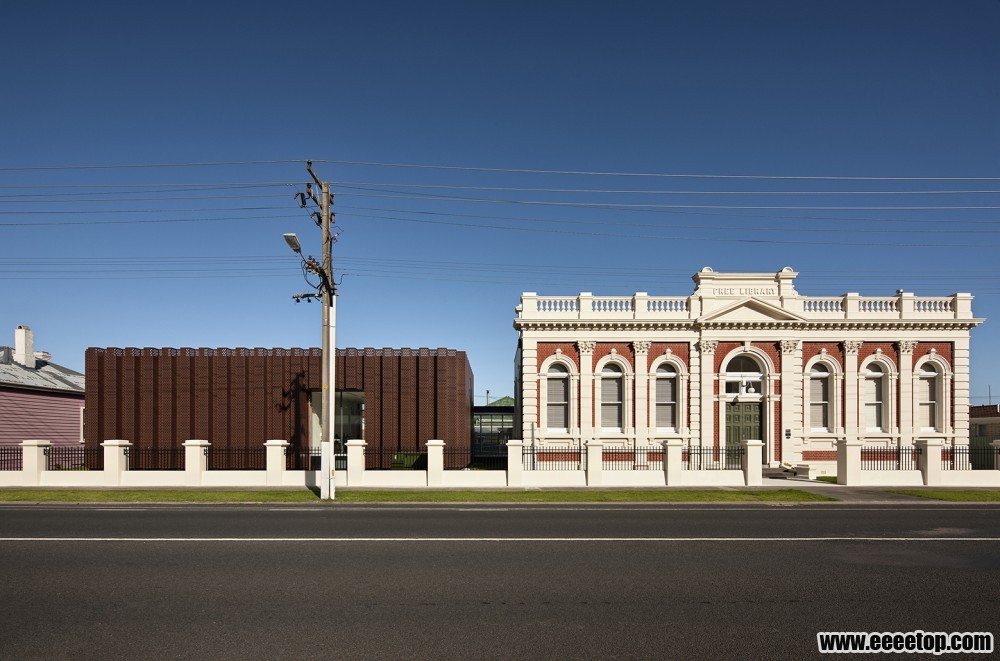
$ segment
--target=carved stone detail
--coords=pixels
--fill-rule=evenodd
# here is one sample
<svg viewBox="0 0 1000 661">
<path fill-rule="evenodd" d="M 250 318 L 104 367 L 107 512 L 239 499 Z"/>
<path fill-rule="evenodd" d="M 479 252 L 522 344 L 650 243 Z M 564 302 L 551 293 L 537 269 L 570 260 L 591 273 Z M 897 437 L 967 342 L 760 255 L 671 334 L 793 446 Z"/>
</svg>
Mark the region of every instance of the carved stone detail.
<svg viewBox="0 0 1000 661">
<path fill-rule="evenodd" d="M 718 347 L 719 341 L 715 340 L 701 340 L 698 342 L 699 352 L 706 354 L 713 354 Z"/>
<path fill-rule="evenodd" d="M 857 355 L 859 352 L 863 342 L 859 340 L 847 340 L 843 342 L 844 351 L 848 355 Z"/>
<path fill-rule="evenodd" d="M 596 341 L 578 341 L 577 344 L 578 350 L 582 353 L 593 353 L 596 347 Z"/>
<path fill-rule="evenodd" d="M 917 346 L 918 342 L 914 340 L 903 340 L 898 342 L 899 349 L 902 354 L 912 354 Z"/>
<path fill-rule="evenodd" d="M 780 340 L 781 349 L 782 353 L 786 355 L 792 355 L 798 350 L 801 345 L 801 341 L 797 340 Z"/>
<path fill-rule="evenodd" d="M 651 341 L 633 341 L 632 343 L 634 352 L 638 354 L 647 354 L 651 346 Z"/>
</svg>

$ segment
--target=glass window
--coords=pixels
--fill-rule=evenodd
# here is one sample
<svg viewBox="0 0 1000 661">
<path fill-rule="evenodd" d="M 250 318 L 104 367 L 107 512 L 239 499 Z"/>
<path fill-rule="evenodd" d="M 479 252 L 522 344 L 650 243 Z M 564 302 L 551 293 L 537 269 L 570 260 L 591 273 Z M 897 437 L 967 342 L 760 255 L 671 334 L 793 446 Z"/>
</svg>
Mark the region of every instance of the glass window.
<svg viewBox="0 0 1000 661">
<path fill-rule="evenodd" d="M 677 381 L 677 372 L 673 366 L 664 364 L 657 369 L 656 374 L 655 425 L 657 429 L 676 431 Z"/>
<path fill-rule="evenodd" d="M 885 431 L 884 420 L 884 411 L 886 378 L 883 368 L 876 363 L 872 363 L 868 367 L 864 375 L 863 395 L 865 428 L 869 431 Z"/>
<path fill-rule="evenodd" d="M 621 368 L 612 363 L 608 363 L 603 369 L 601 375 L 601 427 L 605 430 L 621 431 L 623 427 L 623 374 Z"/>
<path fill-rule="evenodd" d="M 568 371 L 565 366 L 555 363 L 548 370 L 546 382 L 546 400 L 547 428 L 557 430 L 567 430 L 569 423 L 569 386 Z"/>
<path fill-rule="evenodd" d="M 918 405 L 917 418 L 917 427 L 923 431 L 936 431 L 938 427 L 938 370 L 932 363 L 926 363 L 921 367 L 915 387 Z"/>
<path fill-rule="evenodd" d="M 810 426 L 813 431 L 828 431 L 830 427 L 830 417 L 829 413 L 830 405 L 830 371 L 826 366 L 817 362 L 812 368 L 810 374 Z"/>
<path fill-rule="evenodd" d="M 741 355 L 731 359 L 726 368 L 726 376 L 725 393 L 732 395 L 759 395 L 762 391 L 762 378 L 763 374 L 760 366 L 751 356 Z"/>
</svg>

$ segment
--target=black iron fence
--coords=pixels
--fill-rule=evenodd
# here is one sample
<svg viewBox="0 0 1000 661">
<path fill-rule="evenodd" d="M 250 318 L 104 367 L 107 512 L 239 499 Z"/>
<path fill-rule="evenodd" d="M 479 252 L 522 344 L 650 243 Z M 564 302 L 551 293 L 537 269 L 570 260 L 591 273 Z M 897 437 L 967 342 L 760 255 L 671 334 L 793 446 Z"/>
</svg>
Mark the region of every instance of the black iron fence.
<svg viewBox="0 0 1000 661">
<path fill-rule="evenodd" d="M 18 471 L 22 470 L 22 447 L 18 445 L 14 446 L 0 446 L 0 471 Z"/>
<path fill-rule="evenodd" d="M 64 446 L 51 446 L 45 449 L 45 454 L 47 458 L 47 470 L 53 471 L 62 470 L 104 470 L 104 447 Z"/>
<path fill-rule="evenodd" d="M 663 447 L 637 447 L 635 448 L 604 448 L 603 453 L 603 469 L 608 470 L 663 470 Z"/>
<path fill-rule="evenodd" d="M 322 452 L 320 447 L 311 447 L 299 448 L 285 447 L 285 470 L 306 470 L 317 471 L 321 469 Z M 347 471 L 347 453 L 341 453 L 339 454 L 334 454 L 334 469 L 340 471 Z"/>
<path fill-rule="evenodd" d="M 742 470 L 746 448 L 739 446 L 689 446 L 682 449 L 682 468 L 686 470 Z"/>
<path fill-rule="evenodd" d="M 443 462 L 445 470 L 507 470 L 507 455 L 500 456 L 489 454 L 485 455 L 475 454 L 469 449 L 445 448 L 443 452 Z"/>
<path fill-rule="evenodd" d="M 230 448 L 219 448 L 209 447 L 207 457 L 208 457 L 207 466 L 208 470 L 266 470 L 266 447 Z"/>
<path fill-rule="evenodd" d="M 998 464 L 1000 457 L 1000 449 L 989 447 L 958 446 L 953 448 L 941 448 L 942 469 L 947 470 L 994 470 Z"/>
<path fill-rule="evenodd" d="M 377 448 L 365 448 L 365 464 L 366 470 L 427 470 L 427 452 L 385 450 Z"/>
<path fill-rule="evenodd" d="M 554 470 L 559 471 L 564 471 L 586 470 L 586 453 L 584 449 L 578 446 L 569 448 L 537 447 L 526 447 L 522 448 L 524 469 L 546 471 Z"/>
<path fill-rule="evenodd" d="M 185 448 L 146 448 L 133 446 L 126 449 L 129 470 L 185 470 Z"/>
<path fill-rule="evenodd" d="M 917 460 L 921 453 L 920 448 L 914 447 L 890 448 L 870 447 L 861 449 L 861 470 L 918 470 Z"/>
</svg>

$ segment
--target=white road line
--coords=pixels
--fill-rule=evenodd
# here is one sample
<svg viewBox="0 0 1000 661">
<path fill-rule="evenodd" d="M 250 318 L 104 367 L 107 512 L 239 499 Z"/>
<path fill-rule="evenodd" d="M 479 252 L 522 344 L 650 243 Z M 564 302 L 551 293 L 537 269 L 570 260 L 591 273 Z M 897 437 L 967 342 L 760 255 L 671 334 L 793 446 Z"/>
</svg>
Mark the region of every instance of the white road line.
<svg viewBox="0 0 1000 661">
<path fill-rule="evenodd" d="M 335 537 L 269 538 L 226 537 L 211 538 L 203 537 L 184 538 L 164 537 L 133 538 L 125 537 L 12 537 L 0 538 L 0 542 L 191 542 L 261 542 L 265 543 L 284 542 L 321 542 L 325 543 L 356 542 L 374 543 L 379 542 L 401 543 L 412 542 L 436 543 L 447 542 L 622 542 L 630 543 L 641 542 L 815 542 L 832 541 L 931 542 L 954 541 L 1000 542 L 1000 537 L 800 537 L 784 538 L 762 537 L 758 538 L 748 537 L 551 537 L 430 537 L 424 538 L 402 537 Z"/>
</svg>

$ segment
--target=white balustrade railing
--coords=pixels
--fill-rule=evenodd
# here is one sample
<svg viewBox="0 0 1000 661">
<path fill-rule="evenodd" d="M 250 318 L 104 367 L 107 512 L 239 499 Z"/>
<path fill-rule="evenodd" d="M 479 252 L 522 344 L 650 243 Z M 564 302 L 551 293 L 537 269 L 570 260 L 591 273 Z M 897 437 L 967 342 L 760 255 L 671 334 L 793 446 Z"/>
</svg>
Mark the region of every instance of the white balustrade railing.
<svg viewBox="0 0 1000 661">
<path fill-rule="evenodd" d="M 630 312 L 634 311 L 633 298 L 605 297 L 596 297 L 592 299 L 592 311 L 596 313 L 615 313 Z"/>
<path fill-rule="evenodd" d="M 806 313 L 841 313 L 845 311 L 844 297 L 836 298 L 803 298 L 803 311 Z"/>
<path fill-rule="evenodd" d="M 951 313 L 954 311 L 953 298 L 919 298 L 914 300 L 914 311 L 920 313 Z"/>
<path fill-rule="evenodd" d="M 647 299 L 646 312 L 651 313 L 687 313 L 690 309 L 688 299 L 683 297 L 656 297 Z"/>
<path fill-rule="evenodd" d="M 895 313 L 899 311 L 899 298 L 894 297 L 888 298 L 879 297 L 877 298 L 863 298 L 859 299 L 859 311 L 862 313 Z"/>
</svg>

